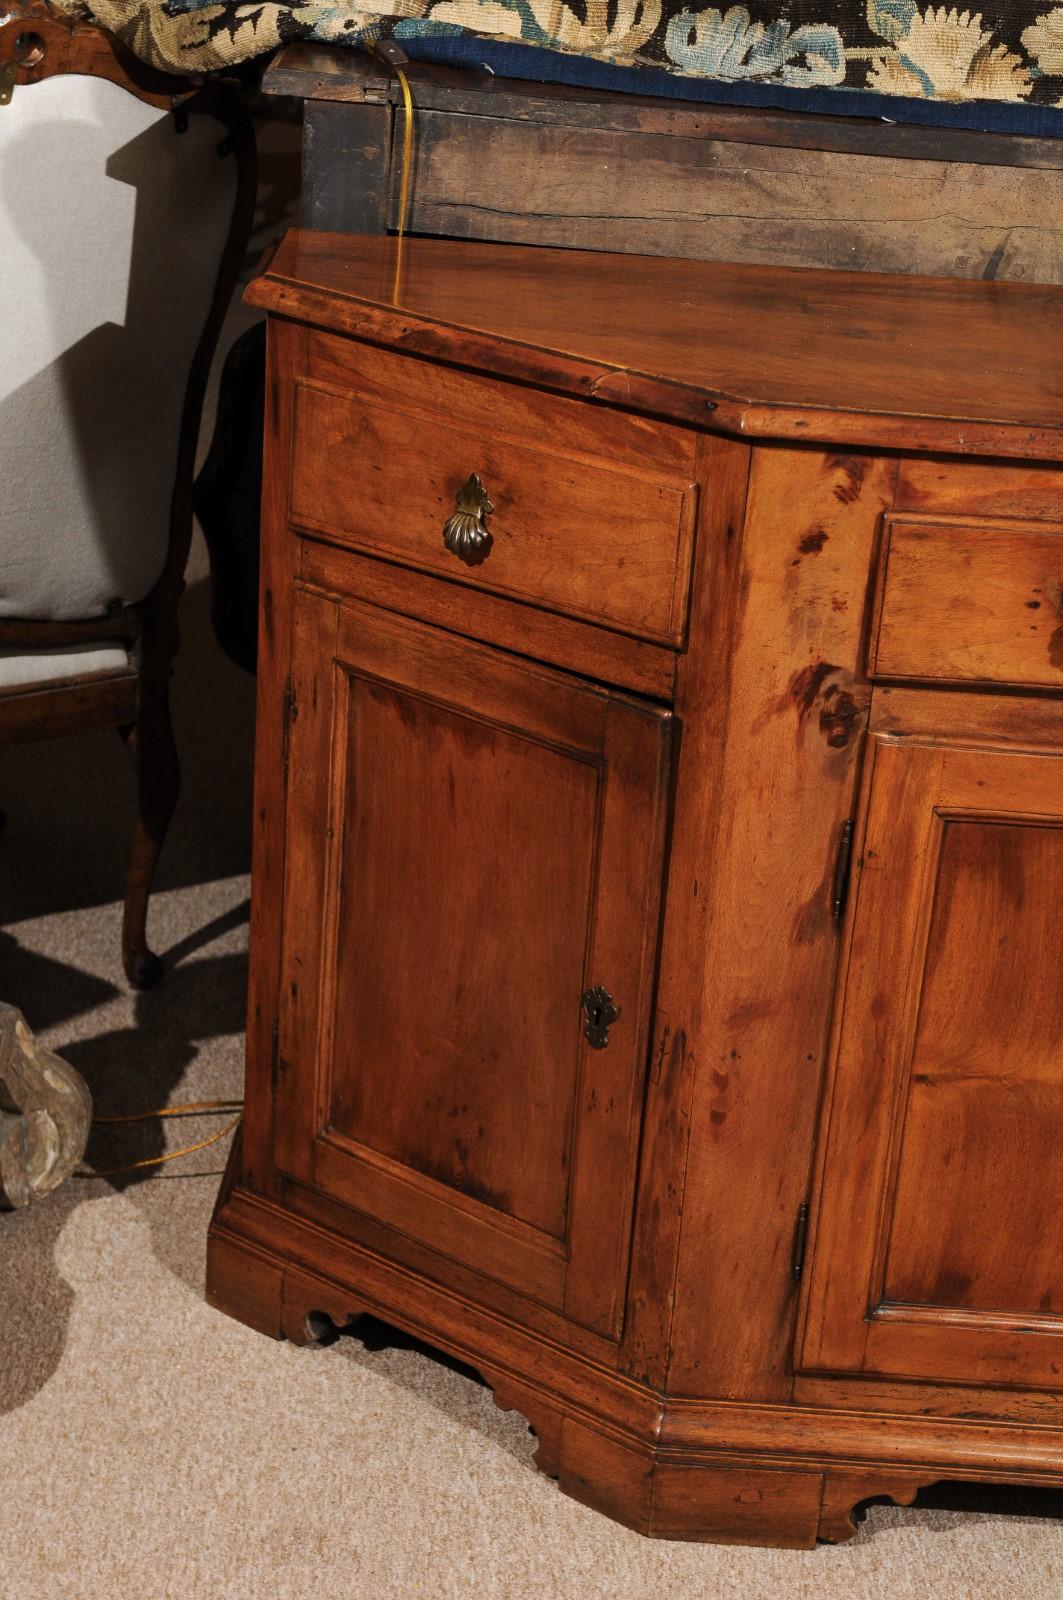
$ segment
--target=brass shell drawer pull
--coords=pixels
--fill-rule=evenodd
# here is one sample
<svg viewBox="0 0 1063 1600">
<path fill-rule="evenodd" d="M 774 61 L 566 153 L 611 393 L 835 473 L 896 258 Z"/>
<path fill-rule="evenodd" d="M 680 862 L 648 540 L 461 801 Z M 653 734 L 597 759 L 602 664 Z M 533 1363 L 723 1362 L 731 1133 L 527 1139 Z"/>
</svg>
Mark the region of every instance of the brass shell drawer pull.
<svg viewBox="0 0 1063 1600">
<path fill-rule="evenodd" d="M 443 541 L 447 549 L 470 566 L 484 561 L 491 550 L 492 536 L 484 521 L 495 509 L 479 476 L 474 473 L 469 476 L 456 495 L 456 511 L 446 521 L 443 531 Z"/>
</svg>

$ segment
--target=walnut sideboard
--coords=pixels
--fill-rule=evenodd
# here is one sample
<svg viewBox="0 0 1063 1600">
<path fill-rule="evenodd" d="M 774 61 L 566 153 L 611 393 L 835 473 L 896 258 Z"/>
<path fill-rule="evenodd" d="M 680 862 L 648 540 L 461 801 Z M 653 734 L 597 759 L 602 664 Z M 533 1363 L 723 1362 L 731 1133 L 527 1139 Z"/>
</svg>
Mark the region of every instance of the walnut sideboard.
<svg viewBox="0 0 1063 1600">
<path fill-rule="evenodd" d="M 211 1302 L 266 1333 L 305 1341 L 369 1312 L 470 1363 L 536 1430 L 539 1463 L 568 1493 L 650 1535 L 801 1546 L 848 1536 L 854 1505 L 947 1478 L 1063 1485 L 1063 290 L 1053 288 L 725 265 L 410 239 L 397 286 L 394 240 L 292 233 L 249 294 L 270 316 L 249 1046 L 245 1121 L 210 1231 Z"/>
</svg>

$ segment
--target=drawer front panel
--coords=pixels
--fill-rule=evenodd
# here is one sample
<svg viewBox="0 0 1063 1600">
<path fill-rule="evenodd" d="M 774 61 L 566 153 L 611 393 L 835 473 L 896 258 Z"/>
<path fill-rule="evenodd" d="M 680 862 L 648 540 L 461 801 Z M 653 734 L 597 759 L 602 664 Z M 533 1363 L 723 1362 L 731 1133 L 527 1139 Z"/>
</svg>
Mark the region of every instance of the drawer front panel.
<svg viewBox="0 0 1063 1600">
<path fill-rule="evenodd" d="M 421 414 L 396 399 L 370 402 L 307 383 L 298 386 L 289 511 L 294 522 L 362 550 L 469 584 L 672 646 L 682 643 L 697 492 L 690 475 L 566 454 L 563 422 L 523 441 L 500 436 L 493 427 Z M 475 536 L 490 535 L 487 545 L 463 559 L 444 544 L 444 527 L 458 509 L 458 496 L 472 473 L 480 478 L 494 510 L 472 525 Z"/>
<path fill-rule="evenodd" d="M 1063 526 L 997 525 L 961 521 L 945 522 L 895 517 L 887 523 L 880 580 L 878 625 L 872 641 L 869 673 L 878 678 L 997 683 L 1040 688 L 1063 688 Z"/>
<path fill-rule="evenodd" d="M 678 658 L 670 648 L 624 636 L 559 614 L 531 608 L 481 590 L 439 582 L 433 575 L 418 572 L 307 536 L 300 541 L 299 574 L 306 586 L 341 596 L 351 596 L 396 613 L 405 615 L 587 677 L 661 700 L 674 699 Z"/>
<path fill-rule="evenodd" d="M 422 417 L 472 425 L 474 430 L 523 442 L 545 442 L 565 454 L 686 480 L 693 474 L 698 435 L 693 430 L 642 415 L 551 392 L 532 386 L 473 372 L 386 350 L 354 339 L 311 330 L 308 334 L 304 373 L 310 382 L 376 403 L 395 404 Z"/>
<path fill-rule="evenodd" d="M 929 457 L 901 461 L 899 469 L 895 508 L 906 511 L 978 517 L 1008 517 L 1055 521 L 1063 526 L 1063 469 L 1057 466 L 1028 466 L 997 462 L 940 460 Z"/>
</svg>

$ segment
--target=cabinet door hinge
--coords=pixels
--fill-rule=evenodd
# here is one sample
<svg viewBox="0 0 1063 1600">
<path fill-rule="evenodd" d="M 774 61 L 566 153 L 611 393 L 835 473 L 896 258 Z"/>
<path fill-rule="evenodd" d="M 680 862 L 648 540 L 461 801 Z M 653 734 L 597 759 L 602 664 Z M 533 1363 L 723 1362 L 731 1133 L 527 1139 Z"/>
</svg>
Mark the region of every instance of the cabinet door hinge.
<svg viewBox="0 0 1063 1600">
<path fill-rule="evenodd" d="M 807 1202 L 802 1202 L 799 1207 L 794 1235 L 792 1259 L 791 1267 L 794 1280 L 801 1280 L 804 1266 L 807 1239 L 809 1206 Z"/>
<path fill-rule="evenodd" d="M 842 825 L 836 855 L 831 894 L 831 906 L 833 918 L 839 922 L 843 919 L 848 899 L 852 865 L 853 819 L 847 819 Z"/>
<path fill-rule="evenodd" d="M 285 774 L 287 773 L 289 758 L 291 727 L 294 717 L 294 696 L 291 678 L 289 675 L 285 680 L 282 715 L 282 762 Z"/>
</svg>

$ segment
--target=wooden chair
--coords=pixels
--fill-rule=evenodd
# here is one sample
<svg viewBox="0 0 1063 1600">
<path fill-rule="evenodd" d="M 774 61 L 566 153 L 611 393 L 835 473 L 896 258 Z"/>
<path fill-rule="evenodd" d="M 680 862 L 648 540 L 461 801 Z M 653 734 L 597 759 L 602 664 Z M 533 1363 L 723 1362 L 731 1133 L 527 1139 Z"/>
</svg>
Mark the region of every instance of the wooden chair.
<svg viewBox="0 0 1063 1600">
<path fill-rule="evenodd" d="M 179 638 L 177 614 L 192 528 L 191 484 L 204 391 L 219 332 L 242 263 L 254 205 L 255 147 L 249 119 L 233 89 L 162 77 L 141 64 L 107 33 L 31 0 L 7 10 L 0 27 L 0 173 L 0 247 L 7 309 L 0 379 L 0 741 L 39 739 L 106 725 L 116 726 L 137 762 L 138 814 L 125 894 L 122 953 L 127 978 L 138 989 L 158 981 L 162 965 L 147 945 L 146 916 L 152 878 L 179 789 L 179 766 L 169 711 L 169 683 Z"/>
</svg>

